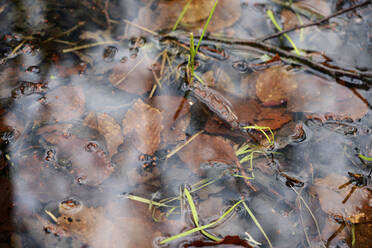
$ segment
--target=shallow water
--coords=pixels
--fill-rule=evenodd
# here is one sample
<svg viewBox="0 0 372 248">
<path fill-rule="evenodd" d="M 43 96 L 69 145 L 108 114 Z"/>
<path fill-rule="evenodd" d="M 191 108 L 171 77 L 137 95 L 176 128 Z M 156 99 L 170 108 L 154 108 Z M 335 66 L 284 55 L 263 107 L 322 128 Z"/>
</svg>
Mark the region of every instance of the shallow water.
<svg viewBox="0 0 372 248">
<path fill-rule="evenodd" d="M 311 1 L 310 5 L 323 7 L 309 11 L 297 1 L 291 10 L 274 1 L 220 0 L 196 58 L 194 86 L 188 85 L 189 32 L 199 35 L 214 1 L 194 1 L 175 31 L 169 33 L 187 1 L 146 0 L 96 1 L 45 1 L 27 0 L 0 3 L 1 42 L 0 47 L 1 158 L 0 165 L 0 247 L 202 247 L 206 246 L 235 247 L 348 247 L 368 247 L 371 241 L 371 162 L 360 156 L 372 157 L 371 139 L 372 129 L 370 77 L 354 78 L 343 76 L 334 77 L 300 61 L 250 45 L 238 45 L 237 41 L 261 38 L 277 31 L 265 12 L 272 9 L 279 24 L 285 27 L 299 21 L 310 22 L 320 15 L 327 15 L 351 6 L 347 1 Z M 289 34 L 303 56 L 325 66 L 365 73 L 372 70 L 371 41 L 371 4 L 331 19 L 326 25 L 307 28 Z M 283 37 L 264 42 L 283 49 L 290 54 L 291 44 Z M 209 224 L 206 234 L 192 228 Z M 167 239 L 188 230 L 194 230 L 173 240 Z M 265 127 L 262 133 L 257 127 Z"/>
</svg>

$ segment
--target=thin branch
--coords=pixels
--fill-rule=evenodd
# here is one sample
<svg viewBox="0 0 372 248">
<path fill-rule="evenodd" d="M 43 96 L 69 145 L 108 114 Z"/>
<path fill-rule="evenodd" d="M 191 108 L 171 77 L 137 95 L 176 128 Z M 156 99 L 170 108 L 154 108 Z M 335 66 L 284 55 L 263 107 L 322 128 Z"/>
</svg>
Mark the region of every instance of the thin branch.
<svg viewBox="0 0 372 248">
<path fill-rule="evenodd" d="M 264 41 L 275 38 L 283 34 L 299 29 L 305 28 L 307 27 L 319 25 L 327 21 L 332 18 L 350 11 L 354 10 L 354 9 L 366 6 L 372 3 L 372 0 L 368 0 L 364 2 L 350 7 L 345 9 L 340 10 L 332 14 L 317 21 L 301 25 L 296 25 L 292 27 L 270 35 L 262 38 L 258 39 L 258 41 Z"/>
<path fill-rule="evenodd" d="M 316 62 L 306 57 L 297 55 L 288 51 L 282 49 L 276 46 L 259 41 L 253 40 L 245 40 L 228 37 L 220 38 L 222 37 L 216 37 L 210 36 L 203 39 L 205 43 L 218 43 L 227 45 L 232 46 L 245 46 L 257 48 L 264 51 L 268 52 L 272 54 L 278 54 L 280 57 L 292 60 L 303 65 L 305 65 L 312 69 L 319 71 L 333 77 L 337 79 L 338 78 L 344 76 L 357 79 L 363 80 L 370 85 L 372 82 L 372 72 L 363 72 L 354 70 L 350 70 L 342 68 L 329 67 L 321 63 Z M 176 37 L 169 36 L 165 36 L 164 39 L 176 39 Z M 178 37 L 183 40 L 183 37 Z"/>
</svg>

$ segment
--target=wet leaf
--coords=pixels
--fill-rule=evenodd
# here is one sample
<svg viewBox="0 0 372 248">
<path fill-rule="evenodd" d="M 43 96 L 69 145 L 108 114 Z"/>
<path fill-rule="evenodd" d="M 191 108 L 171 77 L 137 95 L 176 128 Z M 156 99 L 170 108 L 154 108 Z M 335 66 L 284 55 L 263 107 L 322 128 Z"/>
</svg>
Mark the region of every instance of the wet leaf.
<svg viewBox="0 0 372 248">
<path fill-rule="evenodd" d="M 221 241 L 217 242 L 208 242 L 201 240 L 197 240 L 190 243 L 184 245 L 184 247 L 226 247 L 226 245 L 229 247 L 233 248 L 234 247 L 252 247 L 246 240 L 242 239 L 238 236 L 225 236 Z"/>
<path fill-rule="evenodd" d="M 219 90 L 221 90 L 227 92 L 231 94 L 235 94 L 236 93 L 234 84 L 233 83 L 230 77 L 225 71 L 221 69 L 217 69 L 215 73 L 213 70 L 208 71 L 201 76 L 203 80 L 208 86 L 213 87 Z"/>
<path fill-rule="evenodd" d="M 283 28 L 286 29 L 296 26 L 296 25 L 300 25 L 299 21 L 296 15 L 296 14 L 291 11 L 287 9 L 283 9 L 283 11 L 281 13 L 281 17 L 283 24 Z"/>
<path fill-rule="evenodd" d="M 109 216 L 116 213 L 106 211 L 103 207 L 91 208 L 84 206 L 80 202 L 78 206 L 74 206 L 75 199 L 70 199 L 61 203 L 59 207 L 59 211 L 61 215 L 58 219 L 58 225 L 69 235 L 77 238 L 88 244 L 92 247 L 113 247 L 111 248 L 122 247 L 134 248 L 137 247 L 151 247 L 153 237 L 158 234 L 152 228 L 151 223 L 140 216 L 134 217 L 126 216 L 124 217 L 116 216 L 111 217 Z M 67 204 L 67 208 L 62 207 Z M 112 208 L 108 209 L 112 211 Z"/>
<path fill-rule="evenodd" d="M 372 193 L 368 189 L 368 187 L 358 187 L 355 191 L 345 203 L 342 202 L 348 194 L 352 186 L 352 184 L 339 190 L 339 186 L 342 185 L 348 181 L 348 178 L 337 175 L 337 174 L 332 173 L 324 178 L 316 179 L 314 189 L 317 192 L 322 210 L 329 214 L 340 215 L 352 222 L 356 220 L 363 220 L 360 215 L 364 209 L 369 207 L 369 200 L 372 196 Z M 359 221 L 354 223 L 360 223 Z"/>
<path fill-rule="evenodd" d="M 293 4 L 293 8 L 297 11 L 301 13 L 303 13 L 309 17 L 313 16 L 320 17 L 325 17 L 330 15 L 331 14 L 331 10 L 330 6 L 328 2 L 323 0 L 304 0 L 302 1 L 298 1 Z"/>
<path fill-rule="evenodd" d="M 165 29 L 171 29 L 176 22 L 183 8 L 186 4 L 188 0 L 181 0 L 173 1 L 161 0 L 154 11 L 146 6 L 141 8 L 139 12 L 138 18 L 133 21 L 139 25 L 154 31 Z M 220 0 L 218 3 L 207 31 L 214 32 L 230 26 L 238 20 L 240 16 L 240 1 L 236 0 Z M 178 26 L 189 30 L 195 30 L 202 29 L 208 17 L 209 13 L 213 6 L 214 1 L 206 0 L 200 0 L 196 1 L 192 1 L 185 15 Z M 134 27 L 131 27 L 128 34 L 135 35 L 141 34 L 141 31 Z"/>
<path fill-rule="evenodd" d="M 105 113 L 101 114 L 95 114 L 91 112 L 85 117 L 84 124 L 94 129 L 98 130 L 99 133 L 104 136 L 106 140 L 107 148 L 110 157 L 116 153 L 117 153 L 117 149 L 119 145 L 123 143 L 123 137 L 120 125 L 116 122 L 114 118 L 109 115 Z"/>
<path fill-rule="evenodd" d="M 32 209 L 38 205 L 38 201 L 47 202 L 67 197 L 70 192 L 71 179 L 61 172 L 49 167 L 49 166 L 43 158 L 29 155 L 22 158 L 18 164 L 18 169 L 15 194 L 18 202 L 20 202 L 21 208 Z"/>
<path fill-rule="evenodd" d="M 150 58 L 149 58 L 141 52 L 140 52 L 134 56 L 131 56 L 122 60 L 121 62 L 114 66 L 113 70 L 109 76 L 109 80 L 111 84 L 120 89 L 129 92 L 129 93 L 141 95 L 151 90 L 155 81 L 153 73 L 151 68 L 152 62 Z"/>
<path fill-rule="evenodd" d="M 17 85 L 19 76 L 20 74 L 20 70 L 16 67 L 9 67 L 2 69 L 0 72 L 0 96 L 1 98 L 10 97 L 12 94 L 12 89 Z"/>
<path fill-rule="evenodd" d="M 222 163 L 228 166 L 235 167 L 238 162 L 235 152 L 230 142 L 220 137 L 212 136 L 204 134 L 201 134 L 190 143 L 183 148 L 177 153 L 181 160 L 190 166 L 193 171 L 198 174 L 202 174 L 201 164 L 206 163 L 212 164 L 214 163 Z"/>
<path fill-rule="evenodd" d="M 163 129 L 161 133 L 162 141 L 167 144 L 173 144 L 178 141 L 185 140 L 186 136 L 185 132 L 190 120 L 190 107 L 187 99 L 181 97 L 171 96 L 156 96 L 151 99 L 151 105 L 155 107 L 161 111 Z"/>
<path fill-rule="evenodd" d="M 54 125 L 43 127 L 38 130 L 38 134 L 41 134 L 45 140 L 53 145 L 50 149 L 55 151 L 54 159 L 59 164 L 56 166 L 62 166 L 75 176 L 76 179 L 79 183 L 91 185 L 96 185 L 100 184 L 108 177 L 109 177 L 114 170 L 109 157 L 100 146 L 98 142 L 83 138 L 78 137 L 70 131 L 70 125 L 66 124 L 62 125 Z M 51 160 L 53 161 L 53 156 Z"/>
<path fill-rule="evenodd" d="M 140 98 L 126 114 L 122 122 L 124 138 L 133 135 L 135 147 L 141 152 L 152 156 L 157 149 L 160 143 L 160 134 L 163 128 L 162 123 L 162 118 L 161 114 L 159 110 L 150 106 L 151 105 L 145 104 Z"/>
<path fill-rule="evenodd" d="M 273 130 L 280 128 L 283 125 L 291 120 L 292 118 L 291 114 L 284 108 L 274 108 L 264 107 L 257 102 L 257 101 L 245 99 L 238 99 L 232 102 L 233 105 L 239 120 L 241 124 L 249 124 L 261 126 L 269 127 Z"/>
<path fill-rule="evenodd" d="M 277 106 L 287 102 L 290 95 L 294 93 L 297 88 L 297 83 L 296 79 L 292 73 L 288 71 L 285 67 L 281 66 L 274 66 L 260 72 L 256 82 L 256 94 L 259 99 L 263 104 L 265 106 Z"/>
<path fill-rule="evenodd" d="M 288 101 L 288 110 L 295 112 L 305 112 L 326 115 L 324 114 L 333 115 L 337 119 L 346 119 L 350 118 L 356 120 L 363 117 L 367 113 L 369 108 L 357 94 L 354 94 L 352 90 L 334 82 L 309 74 L 301 74 L 296 75 L 297 81 L 300 82 L 297 89 L 294 94 L 292 94 Z"/>
<path fill-rule="evenodd" d="M 68 85 L 66 86 L 62 86 L 54 90 L 49 92 L 45 95 L 46 103 L 42 104 L 39 109 L 39 113 L 36 119 L 36 123 L 49 122 L 59 122 L 77 119 L 82 115 L 85 109 L 85 97 L 82 88 L 78 86 Z"/>
</svg>

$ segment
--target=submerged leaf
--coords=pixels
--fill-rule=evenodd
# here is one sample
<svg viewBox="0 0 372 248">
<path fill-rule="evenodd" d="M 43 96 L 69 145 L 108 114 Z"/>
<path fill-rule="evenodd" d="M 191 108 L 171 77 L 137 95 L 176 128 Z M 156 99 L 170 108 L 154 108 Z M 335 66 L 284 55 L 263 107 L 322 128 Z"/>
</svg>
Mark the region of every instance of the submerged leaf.
<svg viewBox="0 0 372 248">
<path fill-rule="evenodd" d="M 106 139 L 107 149 L 109 153 L 110 157 L 116 153 L 117 151 L 118 146 L 123 143 L 123 137 L 120 125 L 109 115 L 105 113 L 101 114 L 95 114 L 91 112 L 87 116 L 84 121 L 84 124 L 90 127 L 90 128 L 97 129 L 99 133 L 103 135 Z"/>
<path fill-rule="evenodd" d="M 194 140 L 189 144 L 179 151 L 178 154 L 182 161 L 188 164 L 194 172 L 198 174 L 202 174 L 202 169 L 201 171 L 200 165 L 204 163 L 217 163 L 219 162 L 227 165 L 228 166 L 235 167 L 238 162 L 235 152 L 233 148 L 230 143 L 221 137 L 211 136 L 205 134 L 201 134 Z"/>
<path fill-rule="evenodd" d="M 79 118 L 83 113 L 85 109 L 85 97 L 82 88 L 78 86 L 68 85 L 66 86 L 62 86 L 54 90 L 49 92 L 45 95 L 46 101 L 40 108 L 40 112 L 36 119 L 38 123 L 45 122 L 59 122 L 71 120 Z"/>
<path fill-rule="evenodd" d="M 274 66 L 260 72 L 256 82 L 256 94 L 259 99 L 263 104 L 265 106 L 277 106 L 287 102 L 289 97 L 297 88 L 297 83 L 296 79 L 292 73 L 286 70 L 286 68 L 282 66 Z"/>
<path fill-rule="evenodd" d="M 134 139 L 134 144 L 138 150 L 145 154 L 152 155 L 157 150 L 160 143 L 160 134 L 163 128 L 162 123 L 162 118 L 161 114 L 159 110 L 150 106 L 151 105 L 145 104 L 140 98 L 126 114 L 122 122 L 123 127 L 123 131 L 124 137 L 128 137 L 132 134 Z"/>
<path fill-rule="evenodd" d="M 111 84 L 120 89 L 129 92 L 129 93 L 141 95 L 151 90 L 152 87 L 155 81 L 154 76 L 152 71 L 152 63 L 150 58 L 149 58 L 141 52 L 133 56 L 124 59 L 114 67 L 110 75 L 109 76 L 109 80 Z"/>
</svg>

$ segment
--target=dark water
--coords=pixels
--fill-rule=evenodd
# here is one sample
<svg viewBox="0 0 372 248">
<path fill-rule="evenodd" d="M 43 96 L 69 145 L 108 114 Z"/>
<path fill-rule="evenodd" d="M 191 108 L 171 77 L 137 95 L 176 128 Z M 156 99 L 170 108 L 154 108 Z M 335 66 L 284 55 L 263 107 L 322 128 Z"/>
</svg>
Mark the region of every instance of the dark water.
<svg viewBox="0 0 372 248">
<path fill-rule="evenodd" d="M 296 1 L 292 11 L 277 2 L 266 1 L 220 0 L 196 59 L 195 73 L 207 86 L 187 87 L 187 66 L 189 55 L 189 32 L 199 35 L 214 1 L 194 1 L 177 30 L 169 33 L 187 1 L 146 0 L 96 1 L 29 1 L 4 1 L 0 3 L 1 43 L 0 85 L 1 147 L 0 176 L 0 247 L 203 247 L 209 245 L 224 247 L 368 247 L 371 242 L 371 163 L 357 155 L 372 156 L 371 137 L 372 127 L 370 78 L 335 77 L 283 55 L 280 61 L 264 49 L 246 45 L 226 44 L 224 38 L 250 40 L 264 37 L 277 31 L 267 15 L 267 10 L 272 9 L 280 25 L 285 26 L 297 21 L 309 22 L 361 2 L 357 1 L 305 1 L 308 5 Z M 371 4 L 334 18 L 325 24 L 288 33 L 302 54 L 317 63 L 346 70 L 365 72 L 371 71 Z M 207 230 L 209 234 L 196 231 L 169 242 L 167 238 L 216 221 Z M 265 42 L 289 51 L 292 46 L 283 36 Z M 270 128 L 275 134 L 274 143 L 268 128 L 264 129 L 270 140 L 256 128 L 241 129 L 253 125 Z M 244 154 L 238 154 L 243 145 L 249 146 Z M 192 211 L 194 205 L 197 213 L 198 224 Z M 221 242 L 212 244 L 211 236 Z"/>
</svg>

